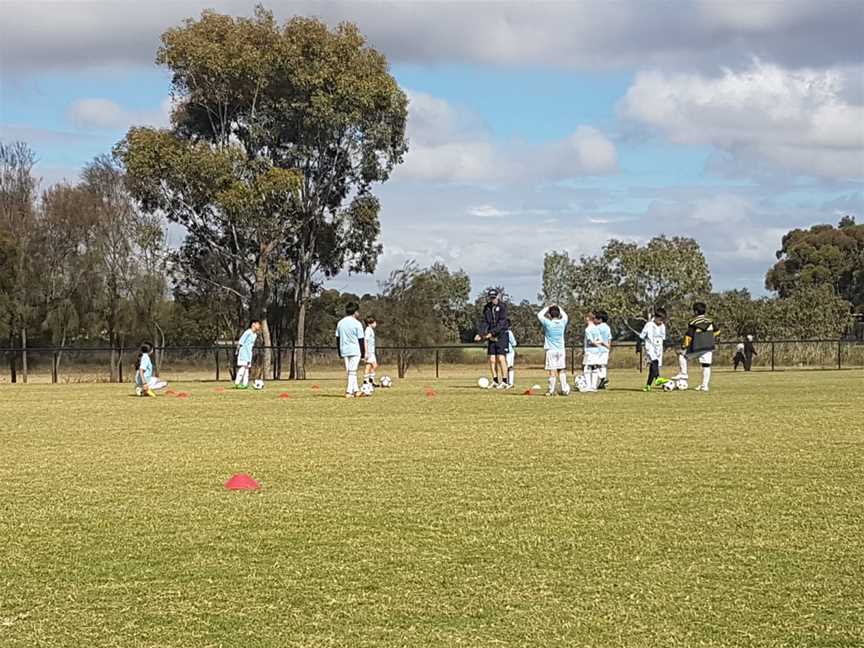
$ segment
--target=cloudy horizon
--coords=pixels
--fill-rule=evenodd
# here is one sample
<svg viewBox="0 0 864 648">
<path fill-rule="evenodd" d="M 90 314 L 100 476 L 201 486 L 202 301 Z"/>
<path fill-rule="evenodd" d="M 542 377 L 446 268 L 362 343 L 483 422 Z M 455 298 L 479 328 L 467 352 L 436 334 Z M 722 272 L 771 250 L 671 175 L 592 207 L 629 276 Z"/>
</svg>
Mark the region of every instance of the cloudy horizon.
<svg viewBox="0 0 864 648">
<path fill-rule="evenodd" d="M 537 297 L 545 251 L 566 250 L 573 256 L 596 254 L 610 237 L 642 241 L 661 234 L 691 236 L 699 242 L 711 267 L 715 289 L 745 288 L 763 295 L 763 279 L 787 230 L 864 214 L 864 9 L 854 1 L 606 3 L 598 0 L 574 3 L 324 2 L 265 3 L 281 20 L 293 14 L 316 15 L 332 24 L 351 19 L 390 61 L 393 74 L 409 96 L 409 154 L 390 180 L 374 190 L 381 199 L 384 254 L 374 277 L 340 277 L 330 285 L 355 292 L 373 291 L 388 272 L 412 258 L 425 265 L 437 260 L 470 273 L 473 291 L 498 283 L 519 299 Z M 0 36 L 0 139 L 27 141 L 39 157 L 37 172 L 48 183 L 76 179 L 83 164 L 112 147 L 132 124 L 168 125 L 170 76 L 153 63 L 161 32 L 208 7 L 235 15 L 251 13 L 251 2 L 4 2 Z"/>
</svg>

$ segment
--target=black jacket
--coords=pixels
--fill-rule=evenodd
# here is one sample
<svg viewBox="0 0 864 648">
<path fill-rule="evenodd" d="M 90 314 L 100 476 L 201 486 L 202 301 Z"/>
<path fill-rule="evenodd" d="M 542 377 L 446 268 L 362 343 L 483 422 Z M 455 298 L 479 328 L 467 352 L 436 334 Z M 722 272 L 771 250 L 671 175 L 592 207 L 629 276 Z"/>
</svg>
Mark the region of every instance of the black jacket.
<svg viewBox="0 0 864 648">
<path fill-rule="evenodd" d="M 483 313 L 483 320 L 480 327 L 480 335 L 483 336 L 490 334 L 495 338 L 499 338 L 503 333 L 505 336 L 508 329 L 507 322 L 507 308 L 505 302 L 499 302 L 496 306 L 490 302 L 484 306 Z"/>
</svg>

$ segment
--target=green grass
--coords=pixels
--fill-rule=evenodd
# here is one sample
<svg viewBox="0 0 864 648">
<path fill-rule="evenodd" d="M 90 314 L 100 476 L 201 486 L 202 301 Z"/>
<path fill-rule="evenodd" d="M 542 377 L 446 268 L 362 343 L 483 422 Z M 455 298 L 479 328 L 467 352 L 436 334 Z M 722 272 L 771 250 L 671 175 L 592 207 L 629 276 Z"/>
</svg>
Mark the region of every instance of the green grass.
<svg viewBox="0 0 864 648">
<path fill-rule="evenodd" d="M 0 643 L 4 648 L 82 646 L 153 647 L 374 646 L 862 646 L 864 620 L 864 371 L 715 375 L 711 393 L 641 393 L 638 373 L 612 372 L 612 392 L 552 399 L 471 389 L 472 380 L 404 381 L 370 399 L 345 402 L 339 382 L 269 384 L 265 392 L 215 392 L 213 383 L 171 385 L 190 392 L 190 398 L 135 399 L 126 385 L 0 386 Z M 227 493 L 221 485 L 233 472 L 250 472 L 264 485 L 259 493 Z M 537 373 L 521 383 L 543 382 Z"/>
</svg>

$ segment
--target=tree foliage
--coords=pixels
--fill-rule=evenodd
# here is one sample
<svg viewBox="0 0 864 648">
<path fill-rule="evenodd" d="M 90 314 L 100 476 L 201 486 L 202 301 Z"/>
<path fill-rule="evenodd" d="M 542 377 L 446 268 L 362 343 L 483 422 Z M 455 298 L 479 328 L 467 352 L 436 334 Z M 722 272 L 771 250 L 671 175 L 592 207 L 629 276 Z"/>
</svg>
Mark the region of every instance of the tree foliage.
<svg viewBox="0 0 864 648">
<path fill-rule="evenodd" d="M 793 296 L 796 291 L 805 287 L 830 286 L 835 294 L 858 308 L 864 307 L 864 224 L 855 224 L 855 219 L 846 215 L 837 227 L 830 225 L 817 225 L 805 230 L 795 229 L 783 236 L 781 248 L 777 253 L 778 262 L 766 273 L 765 287 L 774 291 L 782 298 Z"/>
<path fill-rule="evenodd" d="M 382 288 L 382 298 L 383 313 L 378 317 L 385 321 L 386 340 L 400 348 L 430 345 L 458 340 L 460 318 L 467 308 L 470 294 L 470 278 L 462 271 L 451 272 L 443 264 L 437 263 L 428 268 L 421 268 L 414 262 L 407 262 L 403 267 L 392 272 Z M 403 377 L 408 368 L 420 356 L 417 350 L 407 350 L 399 353 L 398 364 L 399 377 Z"/>
<path fill-rule="evenodd" d="M 189 285 L 202 281 L 229 292 L 242 306 L 263 318 L 265 343 L 270 341 L 267 318 L 277 283 L 291 283 L 296 344 L 304 344 L 307 304 L 323 280 L 344 271 L 373 272 L 380 252 L 378 202 L 371 192 L 372 184 L 386 181 L 407 150 L 405 135 L 407 99 L 388 70 L 386 59 L 368 45 L 355 25 L 346 22 L 331 30 L 320 20 L 296 17 L 279 26 L 271 13 L 258 6 L 251 18 L 233 18 L 210 11 L 164 33 L 156 61 L 172 71 L 173 130 L 133 129 L 116 151 L 128 168 L 134 193 L 151 209 L 158 208 L 187 228 L 188 238 L 177 264 L 190 275 Z M 302 364 L 297 367 L 297 377 L 304 377 Z"/>
</svg>

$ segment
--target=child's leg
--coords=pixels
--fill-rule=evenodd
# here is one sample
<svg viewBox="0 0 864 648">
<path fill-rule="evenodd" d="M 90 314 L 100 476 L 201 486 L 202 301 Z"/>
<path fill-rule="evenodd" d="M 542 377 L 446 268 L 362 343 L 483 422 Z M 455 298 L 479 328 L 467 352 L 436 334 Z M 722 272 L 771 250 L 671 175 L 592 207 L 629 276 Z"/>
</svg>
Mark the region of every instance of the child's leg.
<svg viewBox="0 0 864 648">
<path fill-rule="evenodd" d="M 649 367 L 649 370 L 647 382 L 647 386 L 652 386 L 654 382 L 659 376 L 659 361 L 655 360 L 651 360 Z"/>
<path fill-rule="evenodd" d="M 558 377 L 562 393 L 567 393 L 569 390 L 569 386 L 567 381 L 567 377 L 566 370 L 562 369 L 558 371 Z"/>
<path fill-rule="evenodd" d="M 688 364 L 686 354 L 680 353 L 678 356 L 679 370 L 679 374 L 675 378 L 685 379 L 685 381 L 688 377 Z"/>
<path fill-rule="evenodd" d="M 249 382 L 250 374 L 250 366 L 246 365 L 244 368 L 242 385 L 243 387 L 247 387 Z"/>
<path fill-rule="evenodd" d="M 549 369 L 547 378 L 548 386 L 548 394 L 555 394 L 556 384 L 556 372 Z"/>
<path fill-rule="evenodd" d="M 235 386 L 240 386 L 242 382 L 243 378 L 243 374 L 245 367 L 242 365 L 238 365 L 236 368 L 235 382 Z"/>
<path fill-rule="evenodd" d="M 703 390 L 708 390 L 711 376 L 711 364 L 702 364 L 702 381 L 701 386 Z"/>
</svg>

